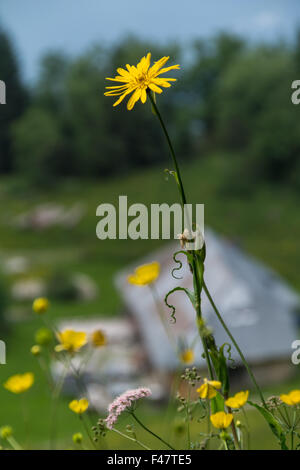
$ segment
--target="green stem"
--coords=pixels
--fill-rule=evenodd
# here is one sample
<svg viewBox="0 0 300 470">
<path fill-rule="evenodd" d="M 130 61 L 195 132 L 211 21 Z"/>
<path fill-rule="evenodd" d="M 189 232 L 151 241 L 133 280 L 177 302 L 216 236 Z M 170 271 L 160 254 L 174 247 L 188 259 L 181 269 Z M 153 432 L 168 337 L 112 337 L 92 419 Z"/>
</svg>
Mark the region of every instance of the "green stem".
<svg viewBox="0 0 300 470">
<path fill-rule="evenodd" d="M 203 283 L 203 287 L 208 299 L 212 306 L 221 324 L 234 345 L 239 354 L 242 361 L 255 387 L 262 401 L 263 406 L 267 409 L 267 405 L 266 404 L 261 390 L 249 365 L 237 343 L 227 326 L 217 308 L 211 296 L 205 283 L 204 281 Z"/>
<path fill-rule="evenodd" d="M 204 281 L 203 280 L 203 285 L 204 289 L 213 308 L 220 322 L 236 348 L 247 371 L 262 401 L 264 407 L 267 409 L 267 406 L 260 388 L 257 383 L 253 373 L 241 350 L 232 335 L 220 314 L 212 299 Z M 175 168 L 176 174 L 176 180 L 178 183 L 182 204 L 184 206 L 187 202 L 184 190 L 181 176 L 175 153 L 167 130 L 161 115 L 153 98 L 151 91 L 147 89 L 147 93 L 149 97 L 154 110 L 158 118 L 165 136 L 170 149 L 171 154 Z M 212 369 L 210 365 L 207 349 L 204 338 L 200 334 L 203 345 L 209 371 L 212 377 Z M 199 319 L 199 315 L 201 315 L 200 306 L 200 301 L 198 306 L 198 296 L 200 298 L 200 292 L 198 288 L 196 301 L 197 303 L 197 320 Z M 198 282 L 194 282 L 199 286 Z M 195 270 L 193 275 L 195 276 Z"/>
<path fill-rule="evenodd" d="M 59 397 L 62 390 L 67 373 L 67 367 L 64 367 L 62 374 L 53 391 L 52 399 L 51 414 L 51 429 L 50 444 L 50 448 L 55 450 L 56 442 L 57 420 L 57 412 Z"/>
<path fill-rule="evenodd" d="M 244 407 L 242 407 L 242 413 L 243 413 L 246 425 L 245 428 L 246 426 L 247 440 L 247 450 L 250 450 L 250 430 L 249 423 L 246 412 L 245 411 Z"/>
<path fill-rule="evenodd" d="M 14 450 L 23 450 L 23 448 L 21 446 L 16 440 L 13 436 L 9 436 L 8 438 L 7 436 L 7 440 L 11 446 Z"/>
<path fill-rule="evenodd" d="M 142 428 L 155 437 L 163 443 L 172 450 L 176 450 L 173 447 L 162 438 L 152 431 L 141 422 L 137 417 L 134 412 L 131 412 L 131 414 L 133 417 Z"/>
<path fill-rule="evenodd" d="M 88 437 L 93 447 L 97 450 L 97 447 L 91 436 L 88 428 L 85 421 L 83 416 L 81 415 L 83 414 L 79 414 L 79 418 L 82 423 Z"/>
<path fill-rule="evenodd" d="M 188 399 L 185 408 L 186 408 L 186 412 L 187 428 L 187 432 L 188 448 L 190 451 L 191 445 L 190 427 L 189 406 L 190 402 L 190 384 L 188 387 Z"/>
<path fill-rule="evenodd" d="M 176 173 L 182 201 L 182 205 L 183 205 L 187 203 L 180 172 L 173 146 L 167 130 L 161 115 L 153 98 L 152 94 L 150 90 L 147 90 L 147 93 L 150 99 L 152 105 L 158 118 L 164 133 L 170 150 L 174 165 Z"/>
<path fill-rule="evenodd" d="M 127 439 L 128 439 L 136 443 L 142 447 L 143 448 L 147 450 L 152 450 L 140 441 L 134 438 L 128 436 L 115 428 L 112 428 L 111 430 L 116 433 Z"/>
<path fill-rule="evenodd" d="M 200 285 L 200 281 L 198 277 L 197 262 L 197 258 L 198 257 L 194 256 L 192 265 L 193 269 L 193 274 L 195 282 L 194 281 L 194 286 L 196 302 L 197 325 L 202 344 L 207 365 L 211 381 L 212 379 L 213 381 L 214 377 L 214 376 L 212 367 L 208 350 L 205 337 L 202 333 L 200 325 L 200 321 L 202 316 L 201 309 L 201 296 L 200 291 L 198 286 Z"/>
<path fill-rule="evenodd" d="M 176 173 L 176 181 L 177 181 L 181 198 L 181 202 L 183 207 L 188 203 L 186 198 L 182 180 L 180 170 L 172 143 L 162 117 L 154 100 L 152 94 L 150 90 L 146 90 L 152 104 L 154 110 L 158 118 L 168 144 L 174 165 Z M 196 309 L 197 318 L 197 322 L 199 333 L 203 347 L 208 369 L 209 370 L 210 378 L 213 379 L 213 372 L 205 339 L 200 331 L 199 326 L 199 321 L 201 318 L 201 309 L 200 300 L 201 293 L 199 289 L 200 283 L 197 274 L 196 256 L 194 256 L 193 265 L 193 274 L 195 281 Z"/>
</svg>

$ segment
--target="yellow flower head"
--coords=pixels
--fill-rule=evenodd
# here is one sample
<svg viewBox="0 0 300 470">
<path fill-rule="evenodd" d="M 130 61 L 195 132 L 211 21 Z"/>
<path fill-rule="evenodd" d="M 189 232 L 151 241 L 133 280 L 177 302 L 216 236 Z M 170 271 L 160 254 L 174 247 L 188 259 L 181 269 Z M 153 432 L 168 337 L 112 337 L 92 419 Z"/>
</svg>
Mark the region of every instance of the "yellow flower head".
<svg viewBox="0 0 300 470">
<path fill-rule="evenodd" d="M 210 419 L 214 427 L 216 427 L 218 429 L 226 429 L 231 423 L 233 419 L 233 415 L 230 413 L 228 413 L 228 414 L 223 411 L 220 411 L 210 416 Z"/>
<path fill-rule="evenodd" d="M 34 300 L 33 305 L 32 307 L 34 312 L 38 314 L 42 314 L 46 312 L 48 310 L 49 306 L 49 302 L 47 298 L 41 297 Z"/>
<path fill-rule="evenodd" d="M 226 405 L 231 408 L 235 408 L 235 409 L 243 407 L 246 403 L 248 399 L 249 393 L 249 391 L 243 391 L 236 393 L 233 397 L 229 397 L 225 402 Z"/>
<path fill-rule="evenodd" d="M 0 428 L 0 436 L 2 439 L 6 439 L 12 436 L 13 432 L 13 430 L 11 426 L 2 426 L 4 427 Z"/>
<path fill-rule="evenodd" d="M 87 399 L 85 398 L 83 398 L 79 400 L 74 400 L 69 403 L 69 407 L 74 413 L 79 414 L 83 414 L 87 409 L 89 405 L 89 403 Z"/>
<path fill-rule="evenodd" d="M 129 275 L 127 279 L 129 283 L 135 285 L 144 286 L 150 284 L 155 281 L 158 277 L 160 273 L 160 264 L 157 262 L 153 262 L 149 264 L 142 265 L 136 268 L 134 274 Z"/>
<path fill-rule="evenodd" d="M 134 107 L 135 103 L 140 99 L 142 103 L 145 103 L 147 98 L 147 90 L 151 90 L 156 93 L 162 93 L 162 89 L 159 87 L 169 87 L 171 86 L 169 82 L 177 80 L 173 78 L 161 78 L 160 75 L 173 69 L 178 69 L 180 68 L 179 64 L 167 67 L 163 67 L 170 58 L 166 56 L 155 62 L 153 66 L 150 68 L 151 53 L 148 53 L 146 57 L 145 55 L 136 66 L 126 64 L 127 70 L 120 68 L 117 69 L 118 75 L 113 78 L 107 78 L 105 79 L 121 83 L 121 85 L 113 86 L 107 86 L 108 91 L 104 93 L 107 96 L 120 96 L 113 106 L 117 106 L 128 94 L 133 93 L 127 104 L 127 109 L 130 110 Z"/>
<path fill-rule="evenodd" d="M 93 332 L 91 339 L 92 345 L 96 348 L 98 348 L 106 345 L 107 343 L 107 338 L 103 331 L 101 330 L 97 330 Z"/>
<path fill-rule="evenodd" d="M 27 391 L 33 385 L 34 381 L 34 374 L 30 372 L 23 374 L 18 374 L 10 377 L 4 384 L 4 388 L 5 388 L 13 393 L 18 394 Z"/>
<path fill-rule="evenodd" d="M 291 406 L 295 405 L 300 404 L 300 390 L 293 390 L 288 394 L 284 394 L 280 395 L 280 399 L 286 404 Z"/>
<path fill-rule="evenodd" d="M 180 359 L 182 363 L 186 364 L 190 364 L 194 363 L 195 358 L 194 353 L 192 349 L 185 349 L 180 355 Z"/>
<path fill-rule="evenodd" d="M 60 343 L 57 347 L 56 345 L 56 351 L 60 351 L 64 350 L 73 353 L 77 351 L 87 343 L 87 334 L 84 332 L 79 332 L 69 329 L 68 330 L 64 330 L 63 332 L 57 334 L 58 339 Z"/>
<path fill-rule="evenodd" d="M 206 398 L 210 399 L 214 398 L 217 394 L 217 389 L 221 389 L 222 385 L 221 382 L 212 380 L 204 379 L 204 384 L 201 385 L 197 390 L 198 394 L 201 399 L 206 399 Z"/>
</svg>

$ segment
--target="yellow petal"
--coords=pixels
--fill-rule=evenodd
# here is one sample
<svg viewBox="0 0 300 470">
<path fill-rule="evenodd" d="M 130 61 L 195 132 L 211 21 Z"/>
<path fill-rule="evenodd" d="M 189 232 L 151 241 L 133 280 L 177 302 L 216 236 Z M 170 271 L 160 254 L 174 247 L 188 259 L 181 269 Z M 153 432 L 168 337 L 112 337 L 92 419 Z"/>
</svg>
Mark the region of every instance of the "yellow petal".
<svg viewBox="0 0 300 470">
<path fill-rule="evenodd" d="M 220 411 L 210 416 L 210 419 L 213 425 L 218 429 L 226 429 L 231 423 L 233 419 L 233 415 L 230 413 L 226 414 L 224 411 Z"/>
<path fill-rule="evenodd" d="M 300 390 L 293 390 L 288 394 L 284 394 L 280 395 L 280 397 L 281 401 L 290 406 L 292 406 L 296 405 L 300 403 Z"/>
<path fill-rule="evenodd" d="M 240 408 L 245 405 L 248 399 L 249 393 L 249 391 L 243 391 L 236 393 L 233 397 L 229 397 L 225 402 L 226 406 L 227 406 L 231 408 Z"/>
<path fill-rule="evenodd" d="M 165 56 L 158 60 L 159 61 L 154 62 L 154 65 L 150 68 L 149 72 L 152 76 L 156 74 L 161 67 L 169 60 L 169 56 Z"/>
<path fill-rule="evenodd" d="M 149 88 L 153 91 L 160 94 L 161 92 L 162 94 L 162 92 L 161 88 L 160 88 L 156 85 L 153 83 L 149 83 Z"/>
<path fill-rule="evenodd" d="M 89 405 L 89 403 L 87 399 L 85 398 L 83 398 L 79 400 L 73 400 L 73 401 L 69 403 L 69 408 L 74 412 L 77 414 L 81 414 L 85 412 L 87 409 Z"/>
<path fill-rule="evenodd" d="M 124 77 L 119 76 L 121 77 L 115 76 L 117 77 L 113 78 L 106 77 L 106 80 L 121 82 L 126 82 L 124 83 L 128 82 L 128 79 Z"/>
<path fill-rule="evenodd" d="M 118 71 L 119 75 L 127 78 L 130 78 L 130 76 L 129 72 L 122 68 L 117 68 L 117 73 Z"/>
<path fill-rule="evenodd" d="M 136 89 L 132 96 L 130 98 L 127 104 L 127 109 L 130 110 L 134 107 L 135 104 L 141 96 L 141 94 L 142 90 L 139 88 L 137 89 Z"/>
<path fill-rule="evenodd" d="M 217 392 L 214 387 L 211 386 L 207 383 L 203 383 L 197 390 L 198 394 L 201 399 L 210 399 L 214 398 L 217 394 Z"/>
<path fill-rule="evenodd" d="M 120 98 L 112 105 L 115 106 L 116 106 L 121 103 L 126 96 L 133 91 L 130 89 L 128 90 L 122 94 Z"/>
<path fill-rule="evenodd" d="M 170 70 L 176 69 L 180 69 L 180 65 L 178 64 L 176 65 L 170 66 L 162 69 L 158 71 L 159 72 L 155 75 L 160 75 L 169 71 Z"/>
<path fill-rule="evenodd" d="M 141 98 L 141 102 L 144 104 L 146 102 L 147 98 L 147 94 L 146 89 L 143 89 L 142 91 Z"/>
</svg>

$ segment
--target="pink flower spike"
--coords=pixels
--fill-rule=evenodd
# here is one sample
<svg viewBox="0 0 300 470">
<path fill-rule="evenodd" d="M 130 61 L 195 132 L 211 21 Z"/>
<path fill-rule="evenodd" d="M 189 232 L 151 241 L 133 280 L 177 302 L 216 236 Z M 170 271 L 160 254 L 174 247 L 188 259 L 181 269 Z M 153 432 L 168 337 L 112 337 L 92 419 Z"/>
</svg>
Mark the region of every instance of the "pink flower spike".
<svg viewBox="0 0 300 470">
<path fill-rule="evenodd" d="M 143 387 L 137 389 L 129 390 L 118 396 L 108 407 L 109 416 L 105 419 L 106 425 L 108 429 L 112 429 L 118 418 L 122 413 L 132 406 L 133 403 L 139 399 L 148 397 L 152 395 L 151 389 Z"/>
</svg>

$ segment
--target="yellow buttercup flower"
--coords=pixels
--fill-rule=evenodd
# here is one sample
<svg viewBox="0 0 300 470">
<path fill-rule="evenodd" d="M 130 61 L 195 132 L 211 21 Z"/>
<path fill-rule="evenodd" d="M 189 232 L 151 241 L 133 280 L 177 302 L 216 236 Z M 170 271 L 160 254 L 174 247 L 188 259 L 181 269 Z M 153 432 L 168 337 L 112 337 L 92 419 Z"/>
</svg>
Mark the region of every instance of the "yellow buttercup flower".
<svg viewBox="0 0 300 470">
<path fill-rule="evenodd" d="M 233 415 L 230 413 L 228 413 L 228 414 L 223 411 L 220 411 L 210 416 L 210 419 L 213 425 L 218 429 L 225 429 L 230 426 L 231 423 L 233 419 Z"/>
<path fill-rule="evenodd" d="M 30 372 L 23 374 L 18 374 L 10 377 L 4 384 L 4 388 L 5 388 L 13 393 L 18 394 L 27 391 L 33 385 L 34 381 L 34 374 Z"/>
<path fill-rule="evenodd" d="M 178 69 L 180 68 L 179 64 L 167 67 L 163 67 L 170 58 L 166 56 L 155 62 L 153 66 L 150 68 L 151 53 L 148 53 L 146 57 L 145 55 L 136 66 L 126 65 L 127 70 L 120 68 L 117 69 L 118 75 L 113 78 L 107 78 L 105 79 L 121 83 L 123 85 L 109 86 L 105 88 L 109 90 L 104 93 L 107 96 L 121 96 L 112 106 L 117 106 L 129 94 L 133 92 L 127 104 L 127 109 L 130 110 L 134 107 L 135 103 L 140 99 L 142 103 L 145 103 L 147 99 L 147 90 L 149 89 L 156 93 L 162 93 L 162 89 L 159 87 L 169 87 L 171 86 L 169 82 L 177 80 L 173 78 L 161 78 L 160 75 L 174 69 Z"/>
<path fill-rule="evenodd" d="M 77 351 L 87 343 L 87 334 L 84 332 L 79 332 L 69 329 L 68 330 L 64 330 L 63 332 L 57 334 L 58 339 L 61 343 L 55 348 L 57 352 L 64 350 L 73 353 Z"/>
<path fill-rule="evenodd" d="M 49 302 L 47 298 L 41 297 L 34 300 L 33 305 L 32 307 L 34 312 L 38 314 L 42 314 L 46 312 L 48 310 L 49 306 Z"/>
<path fill-rule="evenodd" d="M 83 414 L 87 409 L 89 405 L 89 403 L 87 399 L 85 398 L 83 398 L 79 400 L 74 400 L 69 403 L 69 408 L 74 412 L 77 414 Z"/>
<path fill-rule="evenodd" d="M 206 398 L 210 399 L 214 398 L 217 394 L 217 389 L 221 389 L 222 385 L 220 381 L 219 381 L 204 379 L 204 384 L 201 385 L 197 390 L 198 393 L 201 399 L 206 399 Z"/>
<path fill-rule="evenodd" d="M 93 332 L 91 340 L 93 346 L 96 348 L 104 346 L 107 344 L 107 338 L 103 331 L 99 330 L 97 330 Z"/>
<path fill-rule="evenodd" d="M 160 273 L 160 264 L 157 262 L 153 262 L 148 264 L 142 265 L 136 268 L 134 274 L 130 275 L 129 275 L 127 279 L 129 283 L 135 285 L 144 286 L 153 283 L 158 277 Z"/>
<path fill-rule="evenodd" d="M 180 355 L 180 359 L 182 363 L 186 364 L 190 364 L 194 363 L 195 358 L 194 351 L 191 349 L 185 349 Z"/>
<path fill-rule="evenodd" d="M 243 407 L 246 403 L 248 399 L 249 393 L 248 389 L 247 391 L 243 391 L 236 393 L 233 397 L 229 397 L 225 402 L 226 405 L 231 408 L 235 408 L 235 409 Z"/>
<path fill-rule="evenodd" d="M 293 390 L 288 394 L 284 394 L 280 395 L 280 399 L 286 404 L 292 406 L 299 404 L 300 404 L 300 390 Z"/>
</svg>

